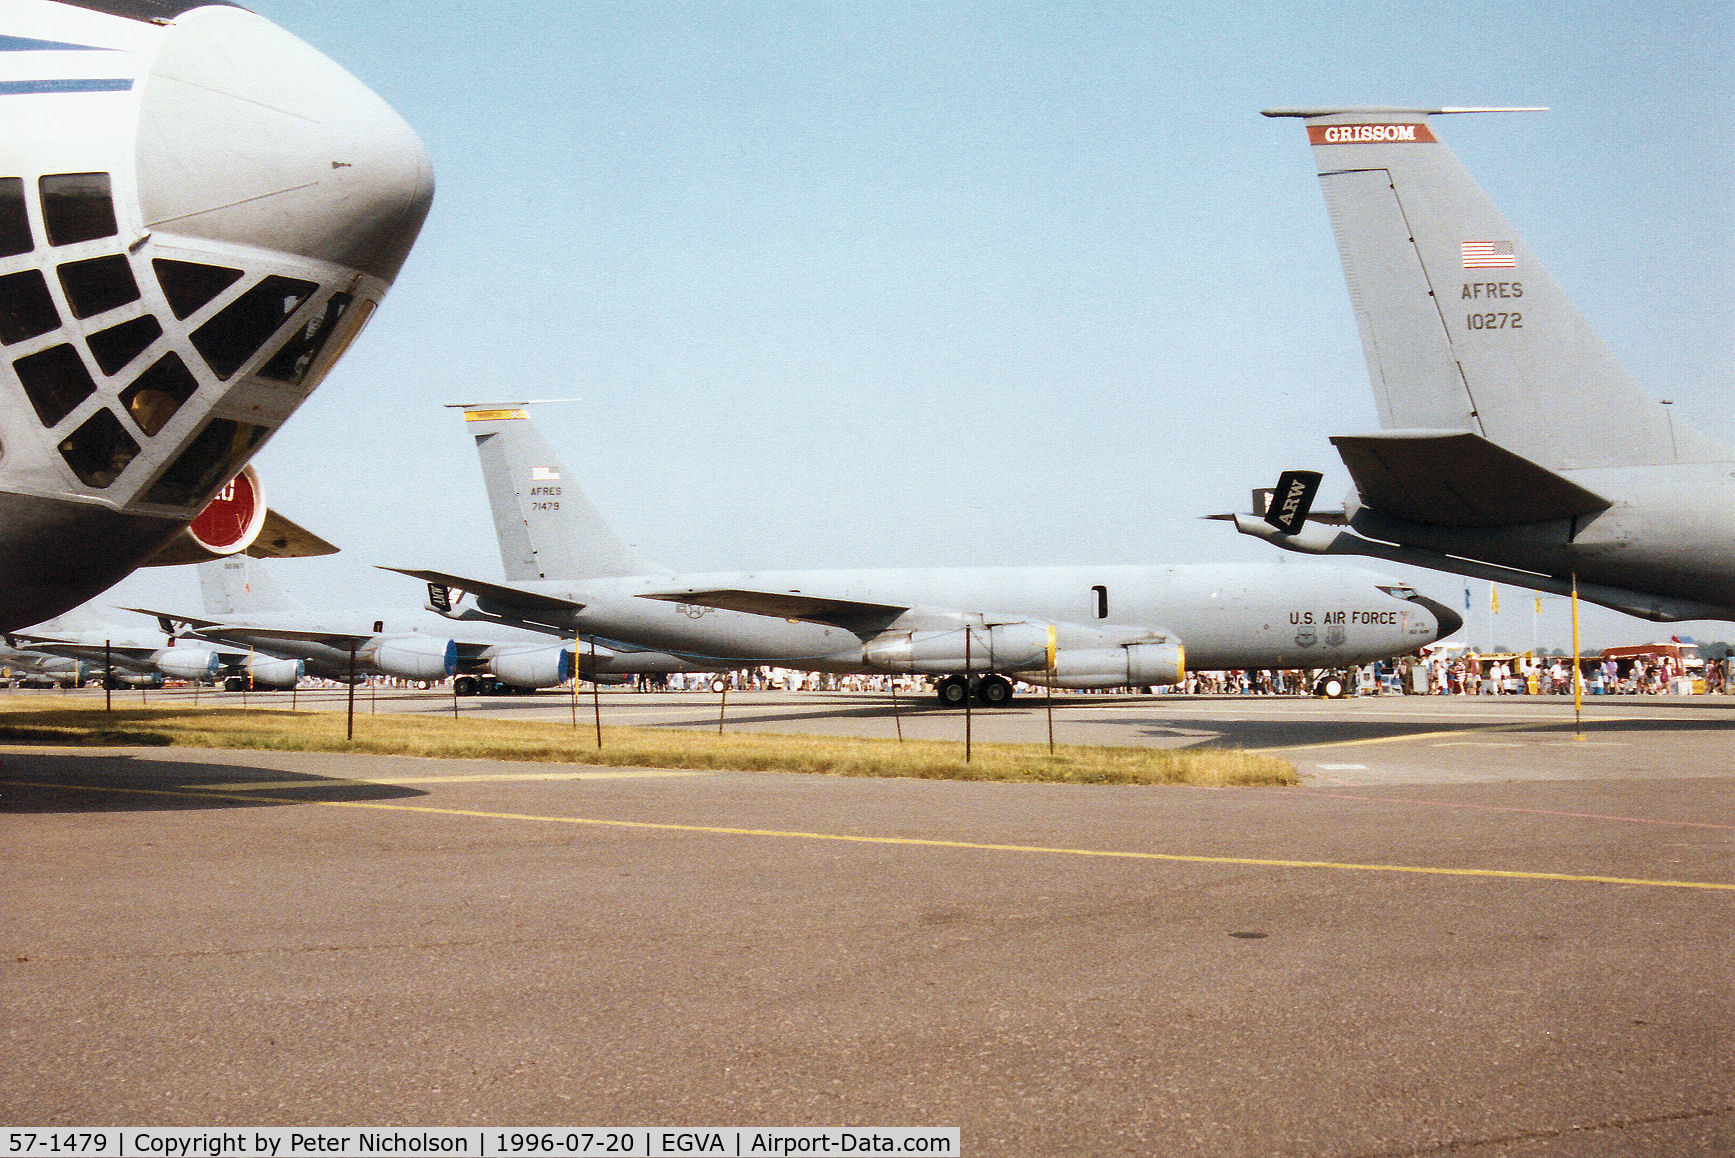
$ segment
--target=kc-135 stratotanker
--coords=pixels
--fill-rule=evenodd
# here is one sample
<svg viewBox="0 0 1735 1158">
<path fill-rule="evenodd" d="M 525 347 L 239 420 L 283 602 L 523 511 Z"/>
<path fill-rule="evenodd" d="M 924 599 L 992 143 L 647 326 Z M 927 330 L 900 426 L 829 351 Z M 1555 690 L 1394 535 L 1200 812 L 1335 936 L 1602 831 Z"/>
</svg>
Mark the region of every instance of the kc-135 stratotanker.
<svg viewBox="0 0 1735 1158">
<path fill-rule="evenodd" d="M 1458 629 L 1461 617 L 1398 580 L 1338 566 L 1242 565 L 1067 566 L 677 573 L 651 566 L 610 530 L 521 406 L 469 406 L 463 415 L 478 448 L 505 571 L 505 583 L 425 570 L 404 570 L 430 585 L 430 606 L 455 619 L 483 619 L 598 640 L 607 650 L 595 670 L 580 647 L 581 672 L 607 675 L 613 647 L 660 652 L 701 670 L 762 664 L 825 672 L 913 673 L 934 677 L 941 702 L 961 703 L 973 688 L 985 703 L 1011 698 L 1014 680 L 1059 687 L 1092 688 L 1173 684 L 1187 669 L 1340 668 L 1413 651 Z"/>
<path fill-rule="evenodd" d="M 1274 510 L 1233 516 L 1238 530 L 1298 553 L 1367 556 L 1562 594 L 1574 591 L 1590 601 L 1651 620 L 1735 619 L 1735 456 L 1642 391 L 1522 239 L 1436 134 L 1433 117 L 1447 113 L 1543 110 L 1323 108 L 1268 111 L 1267 116 L 1303 118 L 1339 248 L 1382 430 L 1330 438 L 1354 483 L 1341 511 L 1312 511 L 1319 471 L 1286 471 Z"/>
</svg>

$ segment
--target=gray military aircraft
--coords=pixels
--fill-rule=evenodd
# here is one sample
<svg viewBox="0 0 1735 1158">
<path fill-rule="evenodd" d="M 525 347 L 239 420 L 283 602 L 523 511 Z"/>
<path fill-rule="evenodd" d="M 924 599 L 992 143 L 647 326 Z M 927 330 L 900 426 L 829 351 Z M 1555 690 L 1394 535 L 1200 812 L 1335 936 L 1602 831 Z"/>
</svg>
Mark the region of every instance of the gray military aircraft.
<svg viewBox="0 0 1735 1158">
<path fill-rule="evenodd" d="M 1563 594 L 1573 587 L 1587 600 L 1652 620 L 1735 619 L 1735 552 L 1728 515 L 1735 506 L 1735 455 L 1680 421 L 1636 385 L 1487 196 L 1435 134 L 1430 116 L 1474 109 L 1306 109 L 1267 111 L 1266 116 L 1304 118 L 1338 243 L 1382 425 L 1380 432 L 1331 437 L 1355 484 L 1341 512 L 1310 512 L 1317 472 L 1286 472 L 1271 511 L 1234 515 L 1237 529 L 1298 553 L 1363 555 Z"/>
<path fill-rule="evenodd" d="M 453 676 L 458 694 L 554 687 L 571 678 L 574 669 L 571 645 L 550 641 L 546 634 L 492 623 L 469 624 L 455 633 L 450 621 L 417 608 L 335 611 L 310 609 L 288 598 L 260 563 L 243 557 L 209 561 L 199 566 L 204 615 L 139 608 L 127 609 L 155 617 L 174 645 L 148 657 L 165 674 L 194 679 L 220 675 L 246 679 L 250 686 L 288 687 L 303 674 L 339 680 L 376 674 L 417 681 L 440 681 Z M 633 673 L 693 669 L 671 656 L 597 648 L 603 678 L 622 679 Z"/>
<path fill-rule="evenodd" d="M 764 664 L 818 671 L 914 673 L 936 677 L 941 702 L 959 704 L 974 690 L 988 704 L 1010 700 L 1013 679 L 1065 688 L 1174 684 L 1189 663 L 1202 668 L 1338 668 L 1409 652 L 1457 629 L 1460 617 L 1400 582 L 1352 569 L 1256 565 L 1203 565 L 860 570 L 677 574 L 648 565 L 608 527 L 520 406 L 470 406 L 463 415 L 477 445 L 506 575 L 505 584 L 428 570 L 401 571 L 429 583 L 430 607 L 454 619 L 484 619 L 669 653 L 706 669 Z"/>
<path fill-rule="evenodd" d="M 420 140 L 381 99 L 328 59 L 253 12 L 216 0 L 7 0 L 0 66 L 0 631 L 41 621 L 87 600 L 158 554 L 211 557 L 178 537 L 220 489 L 230 492 L 214 517 L 220 554 L 246 545 L 237 536 L 264 534 L 263 506 L 238 508 L 237 472 L 316 386 L 371 315 L 407 255 L 431 201 L 432 173 Z"/>
<path fill-rule="evenodd" d="M 158 686 L 165 676 L 154 660 L 174 643 L 160 634 L 98 620 L 81 609 L 21 631 L 4 634 L 7 643 L 41 659 L 40 669 L 69 683 L 88 682 L 100 684 L 111 671 L 117 682 L 137 686 Z"/>
</svg>

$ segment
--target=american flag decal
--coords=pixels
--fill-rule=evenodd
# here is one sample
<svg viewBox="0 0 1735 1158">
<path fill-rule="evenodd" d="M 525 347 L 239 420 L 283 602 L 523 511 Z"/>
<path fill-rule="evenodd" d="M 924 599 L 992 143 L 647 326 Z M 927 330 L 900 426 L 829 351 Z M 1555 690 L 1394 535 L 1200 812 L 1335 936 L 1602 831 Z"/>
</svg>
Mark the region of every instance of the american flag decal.
<svg viewBox="0 0 1735 1158">
<path fill-rule="evenodd" d="M 1461 245 L 1462 266 L 1466 269 L 1503 268 L 1514 268 L 1516 264 L 1513 243 L 1496 241 L 1463 241 Z"/>
</svg>

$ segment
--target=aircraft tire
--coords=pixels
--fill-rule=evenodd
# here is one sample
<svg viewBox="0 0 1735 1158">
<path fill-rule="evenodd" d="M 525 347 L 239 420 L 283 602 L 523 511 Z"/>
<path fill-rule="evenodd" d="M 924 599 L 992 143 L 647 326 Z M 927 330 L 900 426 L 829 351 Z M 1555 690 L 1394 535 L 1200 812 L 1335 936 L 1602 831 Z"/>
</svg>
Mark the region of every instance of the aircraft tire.
<svg viewBox="0 0 1735 1158">
<path fill-rule="evenodd" d="M 453 688 L 454 695 L 461 696 L 471 696 L 477 694 L 478 688 L 476 678 L 469 676 L 459 676 L 454 679 Z"/>
<path fill-rule="evenodd" d="M 1315 684 L 1314 691 L 1316 697 L 1334 699 L 1344 698 L 1348 693 L 1348 683 L 1339 673 L 1332 673 L 1320 678 Z"/>
<path fill-rule="evenodd" d="M 948 676 L 937 681 L 934 686 L 935 694 L 943 706 L 956 707 L 964 705 L 969 693 L 967 685 L 962 677 Z"/>
<path fill-rule="evenodd" d="M 1009 705 L 1015 696 L 1012 684 L 1003 677 L 996 675 L 985 676 L 979 683 L 976 692 L 978 698 L 985 706 L 998 707 Z"/>
</svg>

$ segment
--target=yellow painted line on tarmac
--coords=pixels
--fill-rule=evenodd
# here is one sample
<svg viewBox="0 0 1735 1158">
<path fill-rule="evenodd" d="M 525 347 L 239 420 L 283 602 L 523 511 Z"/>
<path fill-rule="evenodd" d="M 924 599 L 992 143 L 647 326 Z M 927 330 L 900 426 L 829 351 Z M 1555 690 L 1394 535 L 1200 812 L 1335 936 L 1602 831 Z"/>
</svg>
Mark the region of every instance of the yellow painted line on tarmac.
<svg viewBox="0 0 1735 1158">
<path fill-rule="evenodd" d="M 365 801 L 313 801 L 292 797 L 263 797 L 252 794 L 0 780 L 0 786 L 51 788 L 80 791 L 269 802 L 333 808 L 365 809 L 416 814 L 632 830 L 832 842 L 901 847 L 1209 865 L 1377 873 L 1525 881 L 1541 881 L 1735 892 L 1735 883 L 1635 878 L 1512 870 L 1276 859 L 1017 845 L 918 838 L 780 830 L 481 811 Z"/>
<path fill-rule="evenodd" d="M 299 789 L 345 785 L 407 785 L 633 779 L 693 777 L 711 775 L 702 771 L 647 769 L 612 770 L 563 773 L 550 773 L 342 778 L 229 782 L 198 786 L 199 790 L 214 792 Z"/>
</svg>

